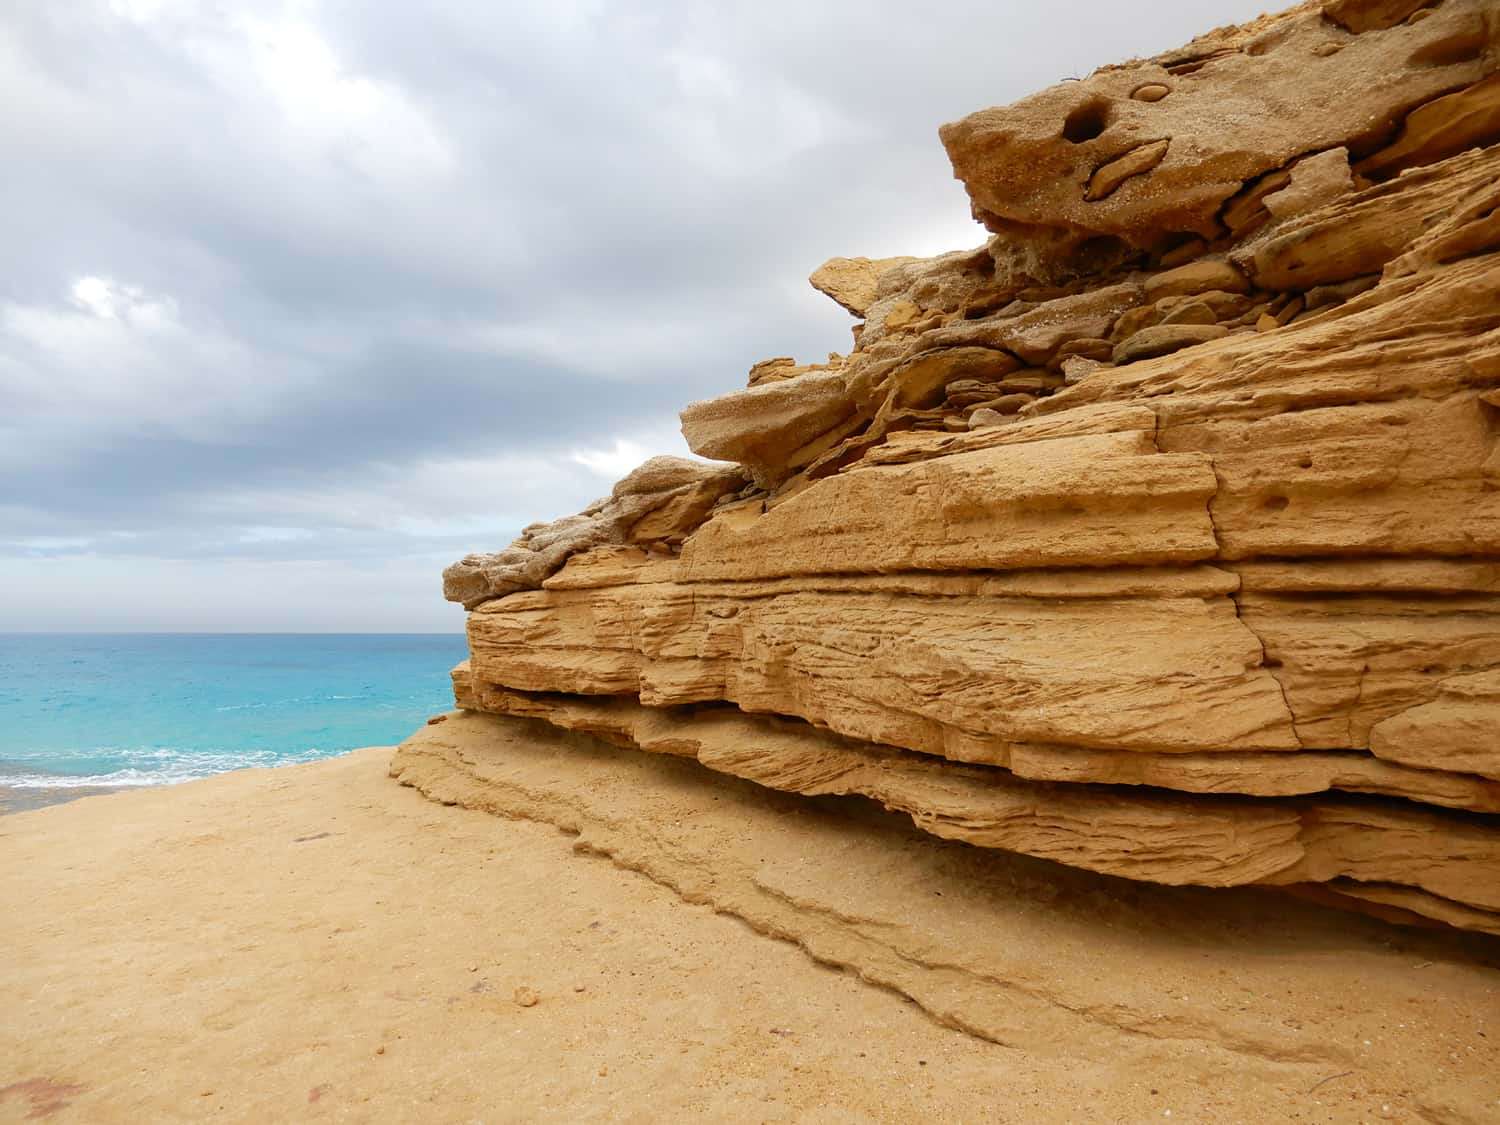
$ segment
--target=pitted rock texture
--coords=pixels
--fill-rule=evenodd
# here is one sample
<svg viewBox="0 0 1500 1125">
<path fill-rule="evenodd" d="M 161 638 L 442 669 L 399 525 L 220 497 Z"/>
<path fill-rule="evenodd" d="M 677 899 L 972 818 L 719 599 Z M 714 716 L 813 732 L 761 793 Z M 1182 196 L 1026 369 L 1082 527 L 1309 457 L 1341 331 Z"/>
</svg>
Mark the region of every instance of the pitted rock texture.
<svg viewBox="0 0 1500 1125">
<path fill-rule="evenodd" d="M 941 135 L 957 174 L 969 191 L 976 216 L 1003 239 L 1026 242 L 1053 239 L 1042 254 L 1054 270 L 1066 271 L 1070 261 L 1056 252 L 1107 239 L 1122 251 L 1154 248 L 1184 236 L 1215 237 L 1224 231 L 1224 205 L 1261 177 L 1282 172 L 1305 155 L 1343 148 L 1365 173 L 1384 179 L 1405 168 L 1499 139 L 1494 111 L 1433 108 L 1442 121 L 1427 127 L 1419 114 L 1459 89 L 1477 86 L 1500 66 L 1500 22 L 1489 0 L 1450 0 L 1438 5 L 1347 0 L 1329 5 L 1307 4 L 1240 29 L 1216 33 L 1157 59 L 1103 69 L 1080 82 L 1058 85 L 1004 109 L 987 109 L 944 128 Z"/>
<path fill-rule="evenodd" d="M 532 529 L 506 553 L 466 558 L 445 575 L 448 596 L 469 606 L 470 659 L 453 677 L 460 707 L 545 721 L 799 794 L 855 794 L 900 811 L 933 834 L 1150 882 L 1281 885 L 1388 916 L 1500 933 L 1500 54 L 1500 10 L 1485 0 L 1327 0 L 1209 35 L 1154 60 L 1115 67 L 943 128 L 943 143 L 992 237 L 985 246 L 924 259 L 833 259 L 812 281 L 861 320 L 852 353 L 805 366 L 788 357 L 757 364 L 748 387 L 686 408 L 682 424 L 691 449 L 735 466 L 657 459 L 580 516 Z"/>
<path fill-rule="evenodd" d="M 595 502 L 579 514 L 528 527 L 508 548 L 494 555 L 470 555 L 446 569 L 443 576 L 445 597 L 471 608 L 493 597 L 537 587 L 576 553 L 607 544 L 634 543 L 668 551 L 696 526 L 717 500 L 745 484 L 744 476 L 734 467 L 706 465 L 681 458 L 656 457 L 642 465 L 615 486 L 611 496 Z"/>
</svg>

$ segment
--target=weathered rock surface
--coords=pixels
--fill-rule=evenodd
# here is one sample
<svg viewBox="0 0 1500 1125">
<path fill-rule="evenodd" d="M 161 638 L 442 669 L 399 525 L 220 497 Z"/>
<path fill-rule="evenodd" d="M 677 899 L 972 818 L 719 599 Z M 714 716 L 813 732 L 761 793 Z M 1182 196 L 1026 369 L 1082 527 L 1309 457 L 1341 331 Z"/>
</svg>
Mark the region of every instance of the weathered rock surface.
<svg viewBox="0 0 1500 1125">
<path fill-rule="evenodd" d="M 505 551 L 489 555 L 470 555 L 446 569 L 443 576 L 445 597 L 471 608 L 491 598 L 538 587 L 573 555 L 592 548 L 612 544 L 634 543 L 665 550 L 677 545 L 698 525 L 721 497 L 745 485 L 744 475 L 735 467 L 707 465 L 675 457 L 655 457 L 638 468 L 616 485 L 610 497 L 597 501 L 580 514 L 528 527 Z"/>
<path fill-rule="evenodd" d="M 774 381 L 762 381 L 732 395 L 690 405 L 683 412 L 683 430 L 691 448 L 702 456 L 740 462 L 757 482 L 773 487 L 786 472 L 803 466 L 823 451 L 817 440 L 847 421 L 855 414 L 844 376 L 838 371 L 816 371 Z"/>
<path fill-rule="evenodd" d="M 987 109 L 942 129 L 942 139 L 980 219 L 1001 238 L 1034 246 L 1054 274 L 1076 272 L 1075 252 L 1087 241 L 1110 240 L 1123 253 L 1191 235 L 1214 239 L 1224 231 L 1222 209 L 1236 194 L 1308 153 L 1346 148 L 1366 172 L 1383 177 L 1499 139 L 1500 124 L 1483 81 L 1496 70 L 1500 27 L 1488 0 L 1449 0 L 1407 23 L 1420 4 L 1348 1 L 1326 6 L 1307 4 L 1239 28 L 1221 30 L 1154 60 L 1104 68 L 1082 81 L 1058 85 L 1004 109 Z M 1111 173 L 1112 191 L 1098 191 L 1096 178 L 1128 159 L 1137 170 L 1131 177 Z M 1475 91 L 1463 105 L 1451 100 L 1468 88 Z"/>
<path fill-rule="evenodd" d="M 858 795 L 910 816 L 918 826 L 941 837 L 1035 856 L 1098 872 L 1173 885 L 1301 884 L 1339 879 L 1403 886 L 1415 901 L 1430 895 L 1468 908 L 1474 928 L 1500 932 L 1500 840 L 1480 827 L 1433 812 L 1344 798 L 1274 802 L 1243 800 L 1202 801 L 1145 790 L 1119 790 L 1096 785 L 1055 785 L 1021 780 L 1008 771 L 951 765 L 867 742 L 846 740 L 811 727 L 725 708 L 693 709 L 648 706 L 623 698 L 534 695 L 481 685 L 474 700 L 482 711 L 534 718 L 630 747 L 696 759 L 707 767 L 776 789 L 811 796 Z"/>
<path fill-rule="evenodd" d="M 813 286 L 857 316 L 864 316 L 879 297 L 879 284 L 881 276 L 894 267 L 918 261 L 910 257 L 872 259 L 862 258 L 834 258 L 820 266 L 809 278 Z"/>
<path fill-rule="evenodd" d="M 1290 885 L 1343 905 L 1500 934 L 1500 64 L 1500 11 L 1484 0 L 1327 0 L 1205 36 L 1178 53 L 1113 68 L 944 128 L 942 140 L 992 238 L 986 247 L 923 259 L 833 259 L 813 283 L 863 320 L 853 353 L 813 366 L 782 358 L 756 366 L 749 387 L 685 410 L 689 447 L 739 467 L 653 461 L 584 514 L 531 530 L 506 553 L 466 558 L 445 575 L 448 596 L 469 606 L 470 661 L 454 675 L 460 707 L 542 720 L 800 794 L 860 794 L 938 835 L 1157 883 Z"/>
</svg>

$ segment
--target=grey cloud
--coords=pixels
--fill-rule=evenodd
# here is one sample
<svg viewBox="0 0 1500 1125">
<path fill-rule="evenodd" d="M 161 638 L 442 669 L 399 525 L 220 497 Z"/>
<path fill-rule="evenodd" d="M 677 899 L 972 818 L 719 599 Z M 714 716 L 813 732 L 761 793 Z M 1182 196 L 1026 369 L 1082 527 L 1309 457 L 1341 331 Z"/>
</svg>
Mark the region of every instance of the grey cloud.
<svg viewBox="0 0 1500 1125">
<path fill-rule="evenodd" d="M 1251 17 L 1260 3 L 1170 0 L 1143 10 L 1106 2 L 956 4 L 922 13 L 889 3 L 615 4 L 592 2 L 377 4 L 83 0 L 65 5 L 11 6 L 0 18 L 0 130 L 8 165 L 0 184 L 0 508 L 0 628 L 86 627 L 99 616 L 60 576 L 132 603 L 133 627 L 268 628 L 266 613 L 208 597 L 217 576 L 301 573 L 286 589 L 287 619 L 325 627 L 454 627 L 436 592 L 441 559 L 505 543 L 523 523 L 575 509 L 611 483 L 573 454 L 672 448 L 676 408 L 738 385 L 751 362 L 776 353 L 812 358 L 849 347 L 849 319 L 799 281 L 831 254 L 931 253 L 981 241 L 935 137 L 938 123 L 1109 61 L 1173 45 L 1217 22 Z M 377 574 L 400 587 L 359 614 L 318 610 L 319 600 L 373 589 Z M 111 282 L 113 320 L 73 293 L 82 278 Z"/>
</svg>

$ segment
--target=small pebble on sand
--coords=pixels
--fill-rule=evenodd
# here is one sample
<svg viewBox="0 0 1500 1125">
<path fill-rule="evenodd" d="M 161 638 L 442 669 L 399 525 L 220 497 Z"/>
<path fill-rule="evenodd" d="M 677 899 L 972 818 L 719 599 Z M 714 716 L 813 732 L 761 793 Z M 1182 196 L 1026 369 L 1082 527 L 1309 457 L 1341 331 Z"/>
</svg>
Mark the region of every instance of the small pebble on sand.
<svg viewBox="0 0 1500 1125">
<path fill-rule="evenodd" d="M 534 1007 L 539 1003 L 540 995 L 536 990 L 526 986 L 521 986 L 516 988 L 513 994 L 514 1003 L 519 1006 L 527 1008 Z"/>
</svg>

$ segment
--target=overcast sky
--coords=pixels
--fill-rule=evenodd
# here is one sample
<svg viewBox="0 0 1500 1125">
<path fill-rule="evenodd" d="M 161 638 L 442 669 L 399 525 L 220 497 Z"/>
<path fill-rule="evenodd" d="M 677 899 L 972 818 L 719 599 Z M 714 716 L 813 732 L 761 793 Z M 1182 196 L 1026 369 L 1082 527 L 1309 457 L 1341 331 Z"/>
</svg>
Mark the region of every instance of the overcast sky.
<svg viewBox="0 0 1500 1125">
<path fill-rule="evenodd" d="M 684 403 L 740 387 L 752 362 L 783 353 L 810 361 L 850 347 L 850 317 L 804 282 L 831 255 L 931 254 L 982 242 L 935 134 L 939 123 L 1262 11 L 1259 0 L 1002 0 L 924 5 L 834 0 L 589 0 L 267 3 L 232 0 L 10 0 L 0 17 L 0 630 L 458 630 L 462 613 L 440 599 L 440 569 L 467 551 L 500 549 L 528 522 L 574 512 L 651 453 L 683 452 L 675 414 Z"/>
</svg>

